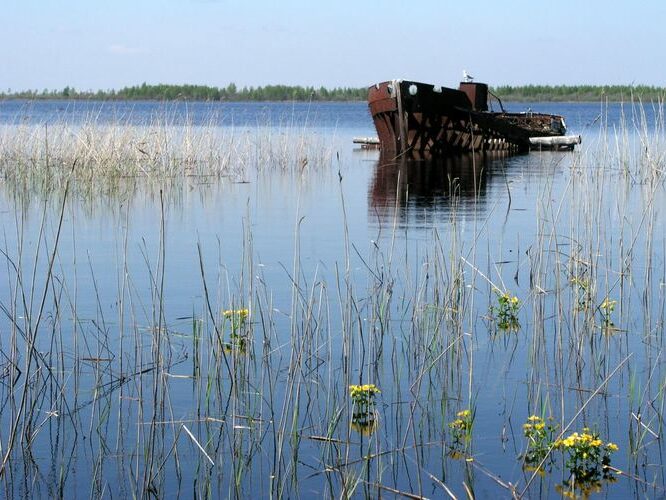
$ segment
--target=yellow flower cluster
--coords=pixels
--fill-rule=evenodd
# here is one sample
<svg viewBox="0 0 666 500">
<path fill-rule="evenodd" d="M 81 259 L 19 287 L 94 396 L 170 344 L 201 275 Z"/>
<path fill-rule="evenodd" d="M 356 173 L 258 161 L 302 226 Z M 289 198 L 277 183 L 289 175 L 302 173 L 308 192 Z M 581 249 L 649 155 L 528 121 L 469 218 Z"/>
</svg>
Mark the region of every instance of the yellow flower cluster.
<svg viewBox="0 0 666 500">
<path fill-rule="evenodd" d="M 542 462 L 546 457 L 550 451 L 553 435 L 557 427 L 550 417 L 546 420 L 537 415 L 531 415 L 523 425 L 523 431 L 524 435 L 528 440 L 528 448 L 522 456 L 526 466 L 536 465 Z"/>
<path fill-rule="evenodd" d="M 527 437 L 535 437 L 538 431 L 543 431 L 545 428 L 545 424 L 544 420 L 540 417 L 536 415 L 531 415 L 533 416 L 528 417 L 527 422 L 523 426 L 524 435 Z"/>
<path fill-rule="evenodd" d="M 520 301 L 517 296 L 513 296 L 508 293 L 504 293 L 498 296 L 498 301 L 501 306 L 508 307 L 513 309 L 519 307 Z"/>
<path fill-rule="evenodd" d="M 365 384 L 361 385 L 350 385 L 349 387 L 350 395 L 353 399 L 362 396 L 373 395 L 381 392 L 378 387 L 374 384 Z"/>
<path fill-rule="evenodd" d="M 589 433 L 589 429 L 583 429 L 585 430 L 581 433 L 574 432 L 566 438 L 557 440 L 554 443 L 554 447 L 560 449 L 573 448 L 577 448 L 581 446 L 588 446 L 594 448 L 599 448 L 604 444 L 602 440 L 592 434 Z M 612 443 L 607 443 L 616 448 L 618 447 Z"/>
<path fill-rule="evenodd" d="M 619 448 L 615 443 L 609 442 L 607 443 L 606 444 L 606 449 L 611 452 L 615 452 L 618 451 Z"/>
<path fill-rule="evenodd" d="M 545 423 L 544 421 L 540 419 L 541 421 L 533 423 L 527 423 L 523 424 L 523 429 L 525 432 L 533 430 L 540 431 L 544 429 L 545 427 Z"/>
<path fill-rule="evenodd" d="M 456 414 L 458 418 L 453 421 L 449 423 L 449 427 L 455 430 L 462 431 L 466 431 L 470 429 L 472 425 L 471 418 L 471 411 L 468 409 L 460 411 Z"/>
<path fill-rule="evenodd" d="M 512 305 L 513 306 L 515 306 L 519 304 L 519 300 L 517 296 L 513 296 L 511 297 L 507 295 L 506 298 L 508 303 Z"/>
<path fill-rule="evenodd" d="M 557 440 L 553 443 L 554 447 L 560 449 L 572 449 L 585 447 L 590 448 L 599 448 L 604 447 L 609 452 L 616 452 L 619 448 L 616 444 L 611 442 L 605 443 L 595 435 L 591 433 L 588 428 L 584 428 L 582 433 L 574 432 L 566 438 Z"/>
<path fill-rule="evenodd" d="M 237 317 L 241 319 L 246 319 L 249 314 L 249 309 L 245 308 L 246 309 L 228 310 L 223 311 L 223 315 L 226 319 L 227 318 Z"/>
</svg>

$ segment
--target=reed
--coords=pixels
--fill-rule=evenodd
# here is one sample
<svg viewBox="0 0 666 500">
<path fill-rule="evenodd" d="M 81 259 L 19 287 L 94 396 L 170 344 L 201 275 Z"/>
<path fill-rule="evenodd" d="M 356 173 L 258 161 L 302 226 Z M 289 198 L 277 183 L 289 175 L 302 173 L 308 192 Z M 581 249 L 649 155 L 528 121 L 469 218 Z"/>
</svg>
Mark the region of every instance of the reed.
<svg viewBox="0 0 666 500">
<path fill-rule="evenodd" d="M 68 178 L 71 165 L 76 161 L 75 177 L 81 184 L 130 178 L 164 179 L 189 177 L 212 178 L 227 177 L 236 180 L 248 180 L 248 176 L 257 172 L 290 171 L 321 168 L 329 165 L 334 155 L 329 142 L 316 133 L 295 126 L 262 124 L 242 130 L 217 125 L 217 120 L 212 118 L 202 125 L 176 122 L 168 117 L 159 117 L 144 125 L 137 125 L 130 119 L 109 123 L 100 122 L 93 116 L 78 124 L 63 122 L 47 125 L 33 125 L 27 124 L 5 125 L 0 128 L 0 172 L 5 179 L 14 183 L 33 181 L 62 187 Z"/>
<path fill-rule="evenodd" d="M 665 191 L 661 123 L 644 125 L 645 116 L 637 109 L 617 133 L 606 128 L 588 149 L 566 156 L 547 153 L 531 156 L 523 172 L 491 164 L 483 182 L 499 180 L 502 188 L 538 184 L 525 196 L 508 195 L 489 208 L 476 190 L 470 197 L 453 181 L 446 221 L 417 229 L 401 218 L 409 193 L 381 216 L 369 241 L 356 240 L 344 164 L 331 176 L 309 166 L 328 161 L 327 151 L 308 153 L 309 143 L 264 136 L 253 142 L 237 132 L 224 139 L 229 159 L 208 171 L 214 143 L 194 136 L 227 132 L 157 128 L 151 139 L 157 158 L 150 168 L 131 149 L 149 128 L 58 132 L 49 125 L 48 145 L 39 137 L 42 149 L 33 151 L 37 173 L 27 173 L 28 162 L 5 158 L 5 179 L 45 179 L 47 169 L 61 170 L 62 182 L 23 190 L 5 182 L 13 208 L 2 213 L 4 280 L 0 295 L 2 376 L 0 390 L 2 462 L 0 479 L 5 497 L 27 494 L 29 485 L 39 495 L 66 495 L 85 476 L 88 496 L 294 497 L 314 491 L 328 497 L 399 495 L 421 497 L 497 492 L 501 495 L 548 495 L 558 487 L 566 493 L 581 494 L 556 443 L 575 429 L 590 428 L 589 435 L 620 443 L 608 470 L 627 483 L 590 485 L 653 496 L 663 494 L 661 437 L 664 411 L 663 320 L 666 273 L 661 195 Z M 192 236 L 184 255 L 175 248 L 169 222 L 183 205 L 182 191 L 161 179 L 185 179 L 188 147 L 204 175 L 262 175 L 293 187 L 294 211 L 289 213 L 288 260 L 260 259 L 251 203 L 236 231 L 222 229 Z M 330 262 L 304 254 L 308 235 L 306 201 L 312 182 L 322 180 L 335 191 L 341 217 L 331 226 L 341 249 Z M 110 213 L 112 250 L 100 256 L 87 251 L 80 224 L 104 208 Z M 102 206 L 83 188 L 98 168 L 116 180 Z M 155 217 L 136 232 L 134 194 L 144 192 Z M 177 267 L 184 265 L 198 285 L 184 305 Z M 522 424 L 549 422 L 548 436 L 526 442 Z M 535 216 L 519 230 L 511 225 L 512 210 L 522 202 Z M 498 297 L 508 297 L 513 328 L 499 326 Z M 196 186 L 205 202 L 219 194 L 211 186 Z M 4 135 L 2 146 L 8 152 L 23 142 Z M 58 165 L 81 155 L 67 173 Z M 20 163 L 10 176 L 6 166 Z M 308 166 L 297 163 L 306 152 Z"/>
</svg>

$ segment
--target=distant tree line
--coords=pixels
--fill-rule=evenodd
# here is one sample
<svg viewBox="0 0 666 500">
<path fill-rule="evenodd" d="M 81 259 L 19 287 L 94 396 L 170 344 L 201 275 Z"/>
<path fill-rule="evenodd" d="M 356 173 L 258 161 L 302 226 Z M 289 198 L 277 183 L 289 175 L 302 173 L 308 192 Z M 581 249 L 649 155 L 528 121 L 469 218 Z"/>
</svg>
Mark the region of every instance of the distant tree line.
<svg viewBox="0 0 666 500">
<path fill-rule="evenodd" d="M 80 91 L 68 86 L 61 90 L 46 90 L 12 91 L 0 92 L 0 98 L 43 99 L 77 99 L 100 100 L 166 100 L 211 101 L 365 101 L 367 97 L 367 88 L 338 87 L 333 89 L 297 86 L 273 85 L 238 88 L 233 82 L 225 87 L 216 87 L 200 85 L 171 85 L 163 84 L 151 85 L 145 83 L 135 86 L 125 87 L 119 90 Z"/>
<path fill-rule="evenodd" d="M 140 85 L 127 87 L 117 90 L 80 91 L 68 86 L 61 90 L 36 90 L 0 92 L 0 99 L 76 99 L 99 100 L 147 100 L 226 101 L 365 101 L 367 97 L 367 87 L 339 87 L 331 89 L 299 86 L 273 85 L 238 88 L 233 82 L 225 87 L 217 87 L 201 85 L 171 85 L 163 84 L 151 85 L 144 83 Z M 492 92 L 500 97 L 503 101 L 536 102 L 552 101 L 557 102 L 593 102 L 604 100 L 619 102 L 640 99 L 644 101 L 662 100 L 666 98 L 666 88 L 641 85 L 634 86 L 622 85 L 604 86 L 582 85 L 568 86 L 534 85 L 512 86 L 505 85 L 491 88 Z"/>
<path fill-rule="evenodd" d="M 602 86 L 584 85 L 576 85 L 572 86 L 562 85 L 555 86 L 547 85 L 526 85 L 522 86 L 500 86 L 490 89 L 504 101 L 541 102 L 594 102 L 602 100 L 607 100 L 613 102 L 626 102 L 639 99 L 646 102 L 666 99 L 666 88 L 660 87 L 640 85 L 635 86 L 623 85 Z"/>
</svg>

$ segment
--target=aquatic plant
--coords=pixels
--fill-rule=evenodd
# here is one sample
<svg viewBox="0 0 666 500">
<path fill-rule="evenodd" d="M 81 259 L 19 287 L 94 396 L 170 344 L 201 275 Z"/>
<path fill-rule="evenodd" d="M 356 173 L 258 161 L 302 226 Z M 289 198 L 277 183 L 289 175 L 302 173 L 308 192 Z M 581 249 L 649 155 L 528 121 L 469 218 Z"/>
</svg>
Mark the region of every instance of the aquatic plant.
<svg viewBox="0 0 666 500">
<path fill-rule="evenodd" d="M 233 309 L 222 311 L 225 327 L 228 321 L 230 332 L 230 342 L 229 346 L 237 348 L 241 353 L 245 349 L 247 340 L 246 321 L 249 315 L 249 309 L 245 308 L 240 309 Z"/>
<path fill-rule="evenodd" d="M 366 428 L 373 424 L 375 419 L 375 396 L 381 392 L 375 384 L 364 384 L 362 385 L 349 385 L 349 392 L 353 407 L 352 414 L 352 424 L 356 424 L 356 427 L 360 429 Z"/>
<path fill-rule="evenodd" d="M 558 427 L 554 422 L 552 418 L 545 420 L 541 417 L 536 415 L 531 415 L 523 426 L 523 432 L 528 441 L 527 445 L 527 449 L 523 456 L 526 467 L 532 467 L 541 465 L 541 463 L 551 450 L 554 434 Z"/>
<path fill-rule="evenodd" d="M 599 306 L 599 310 L 602 317 L 602 327 L 605 329 L 610 329 L 614 327 L 614 324 L 611 318 L 612 313 L 614 312 L 617 301 L 612 300 L 608 297 L 606 297 Z"/>
<path fill-rule="evenodd" d="M 452 421 L 448 424 L 451 431 L 452 441 L 451 450 L 459 452 L 467 449 L 472 437 L 473 421 L 473 415 L 470 409 L 466 409 L 458 412 L 456 415 L 457 418 Z"/>
<path fill-rule="evenodd" d="M 491 312 L 495 319 L 497 326 L 500 330 L 511 331 L 518 330 L 520 327 L 520 323 L 518 318 L 518 314 L 521 304 L 519 299 L 507 292 L 501 293 L 497 291 L 497 305 L 491 306 Z"/>
<path fill-rule="evenodd" d="M 249 309 L 245 308 L 241 309 L 237 309 L 223 310 L 222 314 L 224 318 L 230 321 L 232 330 L 236 330 L 243 327 L 247 318 L 249 315 Z"/>
<path fill-rule="evenodd" d="M 558 426 L 552 422 L 551 418 L 544 420 L 541 416 L 531 415 L 523 425 L 523 432 L 528 441 L 527 450 L 522 456 L 524 463 L 524 470 L 543 477 L 548 469 L 544 465 L 550 466 L 555 462 L 551 452 L 558 449 L 565 456 L 564 465 L 569 477 L 556 486 L 556 490 L 565 497 L 574 498 L 587 498 L 591 493 L 601 491 L 604 483 L 613 482 L 615 478 L 610 472 L 611 454 L 618 450 L 618 446 L 611 442 L 604 443 L 596 432 L 592 432 L 589 428 L 585 428 L 580 432 L 574 432 L 565 437 L 554 438 Z"/>
<path fill-rule="evenodd" d="M 560 450 L 566 455 L 565 465 L 576 482 L 588 482 L 598 480 L 603 477 L 607 477 L 609 472 L 608 468 L 611 462 L 611 454 L 618 450 L 618 446 L 610 441 L 605 443 L 599 437 L 598 433 L 592 431 L 588 428 L 583 428 L 582 433 L 574 432 L 565 438 L 556 440 L 553 444 L 553 448 Z"/>
</svg>

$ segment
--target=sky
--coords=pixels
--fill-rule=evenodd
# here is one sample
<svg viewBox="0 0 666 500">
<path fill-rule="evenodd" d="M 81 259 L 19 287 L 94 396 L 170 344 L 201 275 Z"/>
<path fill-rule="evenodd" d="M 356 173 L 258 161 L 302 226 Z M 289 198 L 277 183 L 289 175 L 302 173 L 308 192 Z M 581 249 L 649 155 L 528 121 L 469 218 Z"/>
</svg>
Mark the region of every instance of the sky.
<svg viewBox="0 0 666 500">
<path fill-rule="evenodd" d="M 59 89 L 69 86 L 81 90 L 116 89 L 145 82 L 150 83 L 256 86 L 272 84 L 336 87 L 341 86 L 360 87 L 397 77 L 454 87 L 465 69 L 478 80 L 494 85 L 551 84 L 641 84 L 666 86 L 666 65 L 661 57 L 665 39 L 666 0 L 623 1 L 575 0 L 541 1 L 449 0 L 334 0 L 325 2 L 313 0 L 116 0 L 103 2 L 92 0 L 2 0 L 0 15 L 0 90 Z"/>
</svg>

